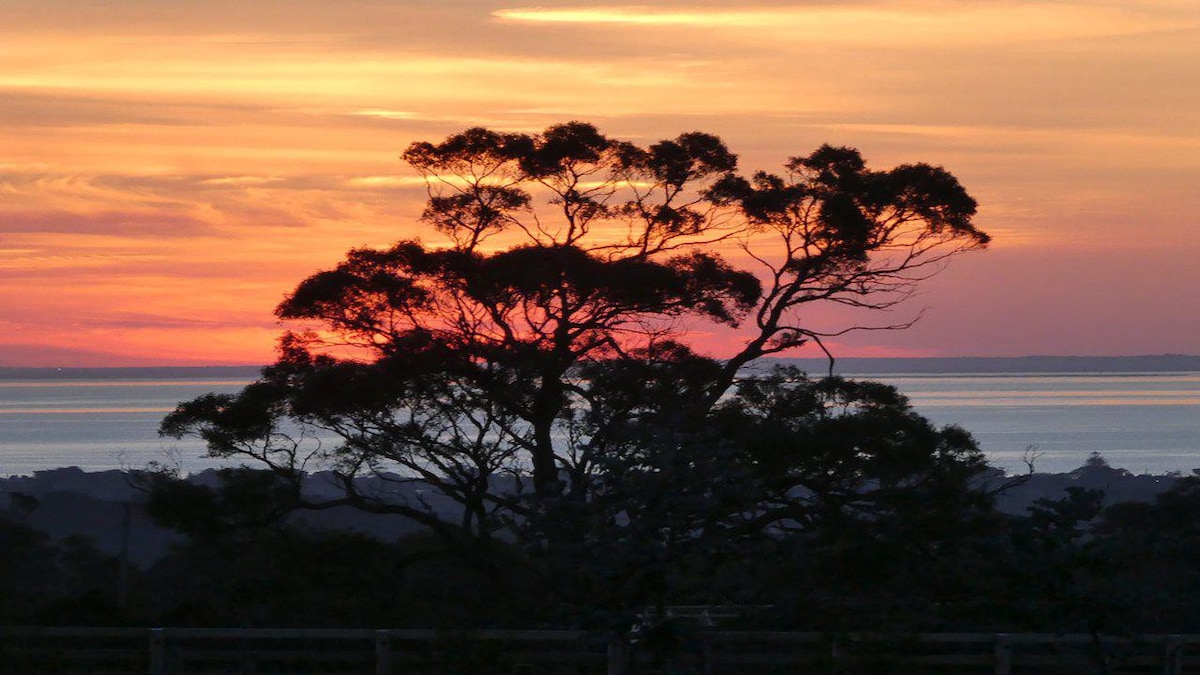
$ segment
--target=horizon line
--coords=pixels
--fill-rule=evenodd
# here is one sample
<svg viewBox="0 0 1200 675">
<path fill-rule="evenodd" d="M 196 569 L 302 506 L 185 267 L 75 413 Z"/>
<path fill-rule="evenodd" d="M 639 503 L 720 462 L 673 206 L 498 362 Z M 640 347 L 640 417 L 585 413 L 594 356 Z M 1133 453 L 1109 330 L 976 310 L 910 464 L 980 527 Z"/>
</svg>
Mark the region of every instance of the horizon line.
<svg viewBox="0 0 1200 675">
<path fill-rule="evenodd" d="M 1031 360 L 1148 360 L 1200 360 L 1200 354 L 1162 353 L 1143 353 L 1139 354 L 1107 355 L 1036 354 L 1013 356 L 985 355 L 963 356 L 855 356 L 835 357 L 834 364 L 844 364 L 851 362 L 908 362 L 989 361 L 993 362 Z M 19 372 L 33 372 L 48 373 L 52 372 L 75 373 L 85 371 L 109 371 L 216 370 L 220 369 L 231 370 L 262 369 L 270 364 L 264 363 L 220 364 L 202 365 L 193 364 L 181 365 L 162 364 L 154 365 L 38 366 L 0 365 L 0 372 L 8 373 Z M 786 356 L 765 356 L 760 361 L 795 361 L 819 363 L 828 363 L 830 359 L 819 356 L 790 357 Z"/>
</svg>

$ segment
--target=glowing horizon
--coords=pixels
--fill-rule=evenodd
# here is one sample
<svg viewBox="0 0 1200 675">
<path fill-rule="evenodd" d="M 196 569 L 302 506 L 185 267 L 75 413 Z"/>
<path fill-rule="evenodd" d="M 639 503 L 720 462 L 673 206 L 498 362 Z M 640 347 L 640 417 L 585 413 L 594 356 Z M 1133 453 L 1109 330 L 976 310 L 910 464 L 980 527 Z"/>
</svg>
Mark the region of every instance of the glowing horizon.
<svg viewBox="0 0 1200 675">
<path fill-rule="evenodd" d="M 615 6 L 583 3 L 546 8 L 477 0 L 446 6 L 409 2 L 270 0 L 252 4 L 111 2 L 13 0 L 0 27 L 0 306 L 0 365 L 265 363 L 280 329 L 270 311 L 304 276 L 337 263 L 347 249 L 433 234 L 417 224 L 425 189 L 398 157 L 413 140 L 433 140 L 474 125 L 531 133 L 572 118 L 593 122 L 609 135 L 644 143 L 694 130 L 716 133 L 741 157 L 742 170 L 770 169 L 825 142 L 857 146 L 874 168 L 924 161 L 949 168 L 981 203 L 978 226 L 995 237 L 991 251 L 962 257 L 924 287 L 913 308 L 930 308 L 924 321 L 909 331 L 853 335 L 836 345 L 843 355 L 963 355 L 1200 353 L 1200 71 L 1200 6 L 1189 0 L 1147 0 L 1089 5 L 1059 0 L 1014 3 L 890 2 L 731 5 L 673 0 Z M 717 350 L 730 336 L 701 327 L 696 338 Z"/>
</svg>

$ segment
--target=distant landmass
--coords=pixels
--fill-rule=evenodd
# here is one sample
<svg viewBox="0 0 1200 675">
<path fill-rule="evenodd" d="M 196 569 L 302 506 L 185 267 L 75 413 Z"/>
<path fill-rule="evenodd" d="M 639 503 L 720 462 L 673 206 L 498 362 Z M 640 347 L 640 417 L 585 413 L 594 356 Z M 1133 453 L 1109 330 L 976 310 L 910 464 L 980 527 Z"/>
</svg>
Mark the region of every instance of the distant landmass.
<svg viewBox="0 0 1200 675">
<path fill-rule="evenodd" d="M 1090 373 L 1183 372 L 1200 371 L 1200 355 L 1163 354 L 1130 356 L 1043 356 L 997 357 L 839 358 L 834 361 L 833 369 L 836 374 L 852 375 L 865 374 L 962 373 Z M 805 358 L 801 359 L 774 359 L 773 362 L 795 366 L 811 374 L 827 373 L 831 365 L 828 359 Z"/>
<path fill-rule="evenodd" d="M 73 536 L 91 537 L 102 550 L 116 556 L 125 542 L 132 561 L 146 566 L 165 555 L 171 543 L 180 539 L 178 535 L 153 523 L 142 511 L 140 494 L 123 471 L 84 472 L 76 466 L 36 472 L 31 476 L 0 477 L 0 517 L 15 517 L 57 539 Z M 1096 454 L 1078 469 L 1064 473 L 1036 473 L 1017 480 L 993 469 L 981 477 L 983 487 L 993 490 L 1008 483 L 1009 487 L 997 495 L 996 508 L 1003 513 L 1022 516 L 1039 499 L 1061 499 L 1070 487 L 1103 490 L 1105 506 L 1123 502 L 1149 502 L 1178 482 L 1181 474 L 1139 475 L 1110 466 Z M 296 512 L 290 520 L 294 524 L 325 530 L 354 531 L 390 542 L 421 527 L 402 517 L 366 513 L 344 506 L 325 510 Z M 336 484 L 326 472 L 310 475 L 304 486 L 305 493 L 317 499 L 337 497 Z M 444 517 L 455 518 L 459 507 L 445 498 L 432 499 L 425 495 L 426 504 Z M 214 486 L 218 483 L 216 470 L 206 470 L 187 478 L 195 484 Z M 378 489 L 373 478 L 363 478 L 361 488 L 365 493 Z M 122 529 L 127 521 L 134 536 L 124 540 Z M 410 494 L 420 486 L 410 484 L 396 494 Z"/>
<path fill-rule="evenodd" d="M 1130 356 L 1054 356 L 876 358 L 854 357 L 836 359 L 833 364 L 834 373 L 842 375 L 980 373 L 1083 373 L 1200 372 L 1200 355 L 1163 354 Z M 88 367 L 40 368 L 0 367 L 0 379 L 155 379 L 220 378 L 252 380 L 258 377 L 261 366 L 244 366 Z M 817 358 L 762 359 L 756 366 L 757 370 L 774 364 L 793 365 L 813 375 L 827 373 L 830 367 L 830 360 Z"/>
<path fill-rule="evenodd" d="M 164 366 L 160 367 L 80 367 L 42 368 L 0 367 L 0 379 L 52 380 L 78 380 L 108 379 L 121 380 L 154 379 L 211 379 L 216 378 L 253 380 L 258 376 L 261 366 Z"/>
</svg>

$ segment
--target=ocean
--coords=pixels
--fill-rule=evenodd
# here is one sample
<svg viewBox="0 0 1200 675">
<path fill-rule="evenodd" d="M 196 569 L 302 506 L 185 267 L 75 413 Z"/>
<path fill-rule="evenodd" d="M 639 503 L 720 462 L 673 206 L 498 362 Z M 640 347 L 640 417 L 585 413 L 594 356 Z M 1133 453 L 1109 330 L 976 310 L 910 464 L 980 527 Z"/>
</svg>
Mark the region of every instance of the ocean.
<svg viewBox="0 0 1200 675">
<path fill-rule="evenodd" d="M 251 378 L 207 377 L 198 372 L 199 377 L 175 378 L 171 377 L 121 378 L 98 377 L 57 379 L 0 378 L 0 475 L 27 475 L 35 471 L 75 465 L 89 472 L 120 468 L 142 468 L 150 461 L 167 462 L 190 472 L 223 465 L 220 461 L 204 458 L 205 448 L 199 440 L 160 438 L 157 433 L 159 422 L 180 402 L 209 392 L 234 393 L 249 382 Z"/>
<path fill-rule="evenodd" d="M 1032 457 L 1037 471 L 1058 473 L 1079 467 L 1092 452 L 1099 452 L 1111 465 L 1139 473 L 1189 472 L 1200 467 L 1200 372 L 878 373 L 863 376 L 893 384 L 909 397 L 915 409 L 939 425 L 958 424 L 972 433 L 992 463 L 1014 474 L 1025 471 L 1024 459 Z M 20 371 L 0 373 L 0 475 L 26 475 L 36 471 L 74 465 L 89 471 L 143 467 L 150 461 L 168 462 L 190 473 L 222 464 L 205 457 L 201 442 L 158 437 L 158 422 L 180 402 L 208 392 L 235 392 L 252 378 L 252 369 L 165 369 L 152 371 L 83 371 L 35 377 Z"/>
<path fill-rule="evenodd" d="M 1080 467 L 1092 452 L 1099 452 L 1111 465 L 1137 473 L 1189 472 L 1200 467 L 1200 372 L 1180 373 L 1029 373 L 999 374 L 875 375 L 871 377 L 894 385 L 908 396 L 915 409 L 939 425 L 956 424 L 970 431 L 993 464 L 1015 474 L 1025 470 L 1025 459 L 1031 458 L 1038 472 L 1064 472 Z"/>
</svg>

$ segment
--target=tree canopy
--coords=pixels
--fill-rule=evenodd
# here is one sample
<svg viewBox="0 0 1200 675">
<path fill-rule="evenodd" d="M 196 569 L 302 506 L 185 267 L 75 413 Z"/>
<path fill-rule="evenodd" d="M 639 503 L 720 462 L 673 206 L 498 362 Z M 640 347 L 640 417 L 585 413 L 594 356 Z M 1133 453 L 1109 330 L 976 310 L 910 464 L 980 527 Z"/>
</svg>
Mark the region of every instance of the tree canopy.
<svg viewBox="0 0 1200 675">
<path fill-rule="evenodd" d="M 164 434 L 199 434 L 214 455 L 246 458 L 293 482 L 294 505 L 321 508 L 344 504 L 412 518 L 448 535 L 487 539 L 502 529 L 522 528 L 542 544 L 579 543 L 610 526 L 635 528 L 660 516 L 671 520 L 653 532 L 677 531 L 696 544 L 698 527 L 731 533 L 795 530 L 829 518 L 881 524 L 903 509 L 917 514 L 917 495 L 954 493 L 983 463 L 970 437 L 958 430 L 937 430 L 910 411 L 903 397 L 883 386 L 810 380 L 795 372 L 746 375 L 746 367 L 762 358 L 856 329 L 902 326 L 863 324 L 818 329 L 802 313 L 817 302 L 880 310 L 895 307 L 951 256 L 987 245 L 988 237 L 971 223 L 977 205 L 949 171 L 923 163 L 873 170 L 855 149 L 826 146 L 788 161 L 780 173 L 738 174 L 737 157 L 715 136 L 695 131 L 643 147 L 606 136 L 589 124 L 571 121 L 532 135 L 473 128 L 436 143 L 413 143 L 402 157 L 425 181 L 429 197 L 421 219 L 445 241 L 403 240 L 386 249 L 353 249 L 339 265 L 306 278 L 278 307 L 277 315 L 300 326 L 282 337 L 279 359 L 238 395 L 209 395 L 183 404 L 162 423 Z M 699 355 L 688 343 L 688 330 L 709 322 L 737 327 L 741 345 L 724 360 Z M 298 489 L 303 471 L 330 469 L 342 488 L 337 499 L 314 498 Z M 415 491 L 367 489 L 363 476 L 421 487 Z M 571 534 L 545 514 L 577 514 Z M 454 502 L 452 520 L 435 503 Z"/>
</svg>

